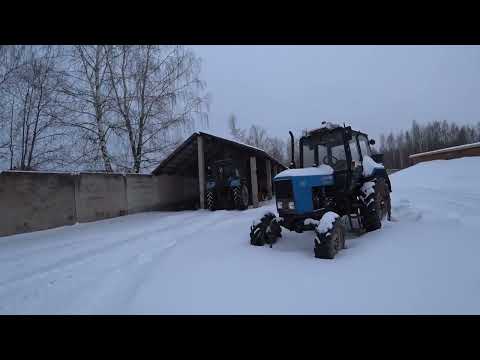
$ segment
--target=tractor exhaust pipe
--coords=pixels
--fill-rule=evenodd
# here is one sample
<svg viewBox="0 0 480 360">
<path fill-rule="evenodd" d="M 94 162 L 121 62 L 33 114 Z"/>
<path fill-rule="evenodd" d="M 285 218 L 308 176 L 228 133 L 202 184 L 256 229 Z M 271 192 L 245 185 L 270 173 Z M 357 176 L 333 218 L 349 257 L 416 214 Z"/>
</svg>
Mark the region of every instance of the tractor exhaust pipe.
<svg viewBox="0 0 480 360">
<path fill-rule="evenodd" d="M 291 159 L 290 168 L 295 168 L 295 160 L 294 143 L 294 137 L 292 132 L 290 130 L 289 132 L 291 139 Z"/>
</svg>

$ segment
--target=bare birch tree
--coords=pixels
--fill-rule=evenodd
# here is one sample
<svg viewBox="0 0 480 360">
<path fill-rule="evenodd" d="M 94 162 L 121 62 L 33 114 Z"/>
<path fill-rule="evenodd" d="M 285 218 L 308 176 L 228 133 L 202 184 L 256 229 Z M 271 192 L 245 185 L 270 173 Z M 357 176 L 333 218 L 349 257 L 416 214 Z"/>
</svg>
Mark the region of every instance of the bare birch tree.
<svg viewBox="0 0 480 360">
<path fill-rule="evenodd" d="M 56 120 L 60 115 L 58 92 L 62 80 L 61 75 L 57 72 L 58 50 L 55 46 L 30 46 L 23 49 L 21 63 L 11 75 L 7 85 L 2 94 L 2 102 L 7 105 L 8 111 L 2 113 L 8 113 L 8 152 L 10 169 L 15 168 L 23 170 L 31 170 L 54 167 L 63 161 L 64 151 L 66 147 L 64 133 L 57 125 Z"/>
<path fill-rule="evenodd" d="M 22 57 L 25 47 L 26 46 L 4 45 L 0 45 L 0 87 L 5 84 L 8 80 L 22 64 Z"/>
<path fill-rule="evenodd" d="M 8 110 L 9 100 L 5 92 L 5 88 L 9 85 L 9 79 L 11 79 L 20 66 L 22 58 L 21 56 L 24 49 L 24 46 L 12 46 L 0 45 L 0 160 L 1 160 L 9 156 L 2 151 L 8 148 L 9 153 L 11 150 L 12 139 L 12 134 L 10 134 L 11 124 L 11 117 Z"/>
<path fill-rule="evenodd" d="M 111 47 L 108 51 L 107 62 L 114 109 L 120 119 L 116 133 L 128 142 L 129 155 L 125 157 L 123 164 L 118 164 L 121 168 L 138 173 L 143 169 L 152 166 L 174 146 L 178 143 L 179 137 L 177 136 L 182 129 L 191 129 L 197 120 L 207 121 L 208 98 L 202 95 L 205 83 L 199 79 L 200 65 L 199 60 L 192 51 L 182 46 L 165 46 L 149 45 L 141 46 L 124 45 Z"/>
<path fill-rule="evenodd" d="M 115 125 L 114 121 L 109 117 L 109 98 L 111 89 L 107 80 L 107 64 L 106 60 L 108 48 L 101 45 L 78 45 L 69 48 L 68 62 L 66 66 L 65 73 L 69 81 L 62 91 L 70 97 L 68 109 L 77 115 L 60 120 L 64 126 L 76 128 L 78 137 L 77 142 L 79 153 L 75 158 L 76 162 L 90 166 L 100 161 L 105 171 L 113 172 L 112 159 L 108 145 L 108 140 Z"/>
</svg>

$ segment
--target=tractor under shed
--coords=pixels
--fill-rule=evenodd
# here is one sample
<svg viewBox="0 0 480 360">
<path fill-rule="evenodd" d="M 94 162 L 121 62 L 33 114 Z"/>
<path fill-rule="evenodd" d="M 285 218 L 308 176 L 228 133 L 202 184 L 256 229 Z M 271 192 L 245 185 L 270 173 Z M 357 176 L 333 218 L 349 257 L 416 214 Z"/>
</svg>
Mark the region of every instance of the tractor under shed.
<svg viewBox="0 0 480 360">
<path fill-rule="evenodd" d="M 259 201 L 272 197 L 272 179 L 279 172 L 287 168 L 284 165 L 261 149 L 232 140 L 203 132 L 196 132 L 187 139 L 155 168 L 152 175 L 164 175 L 179 176 L 190 179 L 192 184 L 196 184 L 196 190 L 190 188 L 191 198 L 180 208 L 200 208 L 205 209 L 205 194 L 206 188 L 207 166 L 215 161 L 227 159 L 235 159 L 247 169 L 248 187 L 250 197 L 249 202 L 253 207 L 258 207 Z"/>
</svg>

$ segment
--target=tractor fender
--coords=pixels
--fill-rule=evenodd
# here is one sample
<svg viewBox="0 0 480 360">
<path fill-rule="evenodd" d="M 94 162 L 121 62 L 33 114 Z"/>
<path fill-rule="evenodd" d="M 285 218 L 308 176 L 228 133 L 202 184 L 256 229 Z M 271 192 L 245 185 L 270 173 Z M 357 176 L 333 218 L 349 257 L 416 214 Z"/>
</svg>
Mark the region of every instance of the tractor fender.
<svg viewBox="0 0 480 360">
<path fill-rule="evenodd" d="M 388 174 L 385 169 L 376 168 L 378 169 L 374 169 L 374 170 L 372 173 L 366 180 L 371 180 L 371 179 L 383 177 L 388 185 L 389 189 L 389 192 L 392 192 L 392 188 L 390 180 Z"/>
</svg>

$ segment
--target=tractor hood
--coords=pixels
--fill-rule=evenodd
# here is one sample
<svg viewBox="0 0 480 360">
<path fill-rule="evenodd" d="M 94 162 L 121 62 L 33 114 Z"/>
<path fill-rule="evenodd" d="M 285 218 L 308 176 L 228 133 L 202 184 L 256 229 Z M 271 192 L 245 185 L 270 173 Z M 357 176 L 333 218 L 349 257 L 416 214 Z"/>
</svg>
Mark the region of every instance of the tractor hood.
<svg viewBox="0 0 480 360">
<path fill-rule="evenodd" d="M 275 180 L 282 178 L 301 177 L 317 176 L 328 175 L 333 175 L 334 171 L 332 167 L 328 165 L 323 164 L 317 167 L 312 167 L 296 169 L 288 169 L 281 172 L 274 177 Z"/>
<path fill-rule="evenodd" d="M 274 178 L 276 186 L 276 196 L 285 199 L 292 199 L 295 203 L 295 214 L 305 214 L 313 211 L 312 192 L 313 187 L 331 186 L 334 185 L 334 171 L 332 167 L 323 164 L 318 167 L 314 167 L 295 169 L 288 169 L 279 173 Z"/>
</svg>

